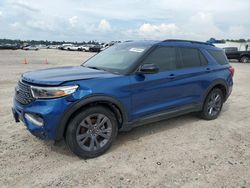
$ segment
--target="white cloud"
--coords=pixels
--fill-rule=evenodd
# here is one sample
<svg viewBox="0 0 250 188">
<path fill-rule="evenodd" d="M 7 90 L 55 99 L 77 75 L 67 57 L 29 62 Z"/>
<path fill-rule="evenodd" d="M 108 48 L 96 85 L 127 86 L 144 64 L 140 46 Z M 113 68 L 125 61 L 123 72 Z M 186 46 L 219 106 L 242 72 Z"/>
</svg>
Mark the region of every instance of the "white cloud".
<svg viewBox="0 0 250 188">
<path fill-rule="evenodd" d="M 22 10 L 25 10 L 33 12 L 37 12 L 41 11 L 37 8 L 35 8 L 28 3 L 27 2 L 19 1 L 15 1 L 11 3 L 15 8 L 18 8 Z"/>
<path fill-rule="evenodd" d="M 110 31 L 111 29 L 110 23 L 106 20 L 104 19 L 102 19 L 99 24 L 98 28 L 103 31 Z"/>
<path fill-rule="evenodd" d="M 16 28 L 20 26 L 20 23 L 16 22 L 12 23 L 9 25 L 14 28 Z"/>
<path fill-rule="evenodd" d="M 193 22 L 199 24 L 211 24 L 212 22 L 212 17 L 211 13 L 201 12 L 196 13 L 195 15 L 191 16 L 191 20 L 190 18 L 191 22 Z"/>
<path fill-rule="evenodd" d="M 153 0 L 147 0 L 145 4 L 138 0 L 131 0 L 123 1 L 111 0 L 107 1 L 97 0 L 91 1 L 45 0 L 41 1 L 27 0 L 0 0 L 0 35 L 4 38 L 36 39 L 80 41 L 97 39 L 105 41 L 114 40 L 141 39 L 141 38 L 154 39 L 177 38 L 207 41 L 210 37 L 223 38 L 250 38 L 250 20 L 249 18 L 250 0 L 242 0 L 238 1 L 232 0 L 158 0 L 157 2 Z M 135 7 L 140 7 L 140 9 L 135 9 Z M 21 30 L 17 33 L 17 28 Z"/>
<path fill-rule="evenodd" d="M 197 40 L 204 40 L 205 36 L 207 39 L 211 37 L 223 38 L 224 34 L 220 28 L 215 24 L 214 18 L 212 13 L 208 12 L 197 12 L 188 19 L 186 23 L 183 24 L 183 29 L 181 29 L 185 32 L 183 33 L 184 37 L 188 37 Z"/>
<path fill-rule="evenodd" d="M 42 31 L 48 31 L 46 32 L 54 31 L 56 29 L 56 25 L 50 22 L 46 22 L 43 20 L 30 20 L 26 22 L 26 24 L 28 27 Z"/>
<path fill-rule="evenodd" d="M 141 25 L 138 31 L 139 35 L 146 38 L 160 38 L 162 39 L 169 38 L 169 36 L 175 36 L 179 30 L 179 29 L 174 23 L 166 24 L 164 23 L 157 25 L 147 23 L 143 23 L 145 24 Z"/>
<path fill-rule="evenodd" d="M 243 38 L 247 37 L 247 33 L 248 34 L 245 27 L 244 27 L 240 25 L 236 26 L 230 26 L 229 29 L 228 34 L 230 39 L 231 38 Z"/>
<path fill-rule="evenodd" d="M 76 26 L 79 21 L 79 20 L 78 16 L 74 16 L 68 19 L 68 20 L 71 26 L 74 27 Z"/>
<path fill-rule="evenodd" d="M 207 40 L 211 37 L 223 38 L 226 34 L 226 33 L 221 30 L 215 23 L 213 16 L 213 14 L 209 12 L 198 12 L 186 18 L 186 22 L 180 24 L 176 23 L 163 23 L 155 24 L 145 23 L 140 26 L 137 30 L 130 29 L 125 32 L 126 36 L 135 36 L 135 34 L 138 38 L 151 39 L 158 39 L 177 38 L 181 39 L 200 40 L 202 41 Z"/>
</svg>

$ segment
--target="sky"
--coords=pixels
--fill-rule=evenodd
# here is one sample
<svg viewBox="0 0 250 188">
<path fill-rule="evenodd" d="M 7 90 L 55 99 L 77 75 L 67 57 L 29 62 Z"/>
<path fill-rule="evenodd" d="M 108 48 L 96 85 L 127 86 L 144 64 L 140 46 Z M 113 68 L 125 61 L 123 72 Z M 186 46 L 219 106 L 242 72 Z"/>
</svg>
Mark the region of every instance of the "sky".
<svg viewBox="0 0 250 188">
<path fill-rule="evenodd" d="M 205 41 L 212 37 L 219 39 L 231 39 L 250 38 L 250 0 L 150 0 L 90 0 L 92 1 L 81 0 L 0 0 L 0 38 L 4 38 L 28 40 L 36 40 L 77 41 L 79 42 L 93 40 L 103 41 L 120 40 L 153 39 L 161 40 L 166 39 L 184 39 Z"/>
</svg>

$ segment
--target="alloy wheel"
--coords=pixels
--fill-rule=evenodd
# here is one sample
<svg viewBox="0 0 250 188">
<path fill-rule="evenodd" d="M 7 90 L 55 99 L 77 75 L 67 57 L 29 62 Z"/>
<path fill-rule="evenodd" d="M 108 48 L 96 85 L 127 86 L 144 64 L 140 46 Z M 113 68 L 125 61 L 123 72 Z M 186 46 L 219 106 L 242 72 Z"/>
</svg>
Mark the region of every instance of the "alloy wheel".
<svg viewBox="0 0 250 188">
<path fill-rule="evenodd" d="M 207 111 L 210 117 L 211 116 L 215 116 L 220 112 L 222 104 L 222 98 L 219 93 L 215 92 L 210 96 L 208 103 L 207 110 Z"/>
<path fill-rule="evenodd" d="M 95 151 L 100 149 L 104 147 L 110 139 L 112 134 L 112 126 L 111 122 L 109 118 L 103 114 L 97 113 L 98 114 L 93 114 L 88 116 L 84 119 L 81 122 L 78 126 L 76 133 L 76 138 L 77 142 L 82 149 L 86 151 Z"/>
</svg>

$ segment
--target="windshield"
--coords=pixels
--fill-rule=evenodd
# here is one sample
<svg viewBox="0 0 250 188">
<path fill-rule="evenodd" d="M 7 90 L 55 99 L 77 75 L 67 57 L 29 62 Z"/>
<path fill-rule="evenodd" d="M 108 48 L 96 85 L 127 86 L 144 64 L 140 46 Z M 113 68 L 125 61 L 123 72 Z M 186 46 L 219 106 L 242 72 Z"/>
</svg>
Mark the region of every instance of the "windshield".
<svg viewBox="0 0 250 188">
<path fill-rule="evenodd" d="M 108 71 L 115 73 L 122 74 L 126 72 L 149 48 L 150 46 L 141 45 L 137 45 L 129 43 L 123 43 L 121 44 L 117 44 L 105 50 L 93 57 L 83 64 L 83 66 L 91 68 L 100 69 Z"/>
</svg>

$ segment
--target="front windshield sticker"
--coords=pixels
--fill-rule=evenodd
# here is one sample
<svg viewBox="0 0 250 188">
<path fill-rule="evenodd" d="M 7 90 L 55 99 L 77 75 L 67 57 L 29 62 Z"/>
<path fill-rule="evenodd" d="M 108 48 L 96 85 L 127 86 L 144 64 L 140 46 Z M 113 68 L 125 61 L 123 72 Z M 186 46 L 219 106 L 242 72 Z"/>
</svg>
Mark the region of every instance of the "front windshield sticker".
<svg viewBox="0 0 250 188">
<path fill-rule="evenodd" d="M 135 52 L 136 52 L 140 53 L 144 51 L 144 49 L 140 48 L 132 48 L 128 51 Z"/>
</svg>

